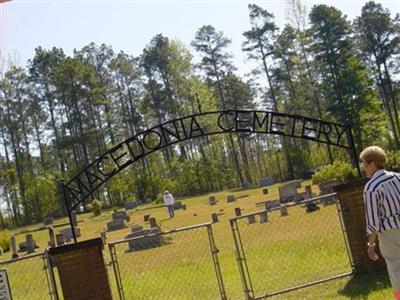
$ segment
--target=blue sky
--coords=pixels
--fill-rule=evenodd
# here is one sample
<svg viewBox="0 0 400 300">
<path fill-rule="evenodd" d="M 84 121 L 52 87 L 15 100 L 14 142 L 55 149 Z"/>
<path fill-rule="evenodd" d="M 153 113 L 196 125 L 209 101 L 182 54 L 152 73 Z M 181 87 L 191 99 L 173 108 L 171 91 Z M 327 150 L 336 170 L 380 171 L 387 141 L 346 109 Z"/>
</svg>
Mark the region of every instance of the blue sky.
<svg viewBox="0 0 400 300">
<path fill-rule="evenodd" d="M 219 30 L 223 31 L 228 38 L 232 39 L 230 50 L 234 56 L 234 62 L 238 69 L 239 75 L 249 71 L 251 67 L 245 60 L 245 56 L 241 51 L 242 33 L 249 28 L 248 11 L 247 7 L 248 3 L 256 3 L 274 14 L 278 26 L 282 28 L 286 21 L 284 0 L 245 1 L 241 0 L 222 1 L 193 0 L 161 1 L 117 0 L 113 1 L 55 0 L 50 1 L 20 0 L 0 4 L 0 49 L 3 56 L 13 52 L 17 52 L 21 63 L 25 64 L 27 60 L 33 56 L 35 47 L 40 46 L 47 48 L 55 46 L 63 48 L 67 54 L 71 54 L 74 48 L 78 49 L 91 42 L 109 44 L 117 51 L 122 50 L 130 54 L 138 55 L 154 35 L 161 33 L 171 38 L 177 38 L 189 47 L 195 33 L 200 26 L 210 24 Z M 359 14 L 365 1 L 345 0 L 337 1 L 302 1 L 309 9 L 315 4 L 322 3 L 335 6 L 352 19 Z M 394 14 L 400 12 L 400 1 L 379 1 Z"/>
</svg>

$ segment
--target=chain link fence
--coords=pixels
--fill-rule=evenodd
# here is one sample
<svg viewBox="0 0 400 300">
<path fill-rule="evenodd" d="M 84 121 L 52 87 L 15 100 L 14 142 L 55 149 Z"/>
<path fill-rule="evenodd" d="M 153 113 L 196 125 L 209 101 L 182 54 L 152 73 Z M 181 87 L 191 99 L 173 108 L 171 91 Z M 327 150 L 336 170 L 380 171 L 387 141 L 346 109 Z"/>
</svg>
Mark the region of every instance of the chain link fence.
<svg viewBox="0 0 400 300">
<path fill-rule="evenodd" d="M 39 253 L 14 259 L 12 259 L 0 262 L 0 269 L 7 271 L 8 278 L 13 300 L 41 300 L 50 299 L 48 300 L 56 299 L 55 293 L 51 287 L 51 283 L 49 275 L 48 262 L 47 253 Z"/>
<path fill-rule="evenodd" d="M 334 195 L 329 195 L 331 201 L 324 202 L 325 198 L 312 199 L 299 204 L 293 203 L 286 206 L 288 215 L 285 216 L 285 209 L 278 207 L 269 211 L 265 210 L 231 219 L 230 221 L 236 249 L 236 254 L 241 276 L 243 288 L 246 299 L 260 299 L 279 294 L 332 279 L 348 275 L 352 273 L 351 261 L 337 206 Z M 321 202 L 330 203 L 322 206 Z"/>
<path fill-rule="evenodd" d="M 218 258 L 218 250 L 215 245 L 211 224 L 208 223 L 164 232 L 157 231 L 154 233 L 150 232 L 145 236 L 141 236 L 115 242 L 109 244 L 111 263 L 115 276 L 115 283 L 119 299 L 197 299 L 226 299 Z"/>
</svg>

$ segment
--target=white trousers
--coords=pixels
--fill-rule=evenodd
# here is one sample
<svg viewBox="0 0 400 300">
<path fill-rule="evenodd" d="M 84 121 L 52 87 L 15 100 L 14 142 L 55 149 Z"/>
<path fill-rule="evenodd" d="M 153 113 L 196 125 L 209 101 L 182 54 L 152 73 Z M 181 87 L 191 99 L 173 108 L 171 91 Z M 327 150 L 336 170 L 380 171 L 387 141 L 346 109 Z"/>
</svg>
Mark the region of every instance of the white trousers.
<svg viewBox="0 0 400 300">
<path fill-rule="evenodd" d="M 400 290 L 400 229 L 391 229 L 393 230 L 384 231 L 378 235 L 380 250 L 384 259 L 385 259 L 390 279 L 392 287 L 395 292 Z"/>
</svg>

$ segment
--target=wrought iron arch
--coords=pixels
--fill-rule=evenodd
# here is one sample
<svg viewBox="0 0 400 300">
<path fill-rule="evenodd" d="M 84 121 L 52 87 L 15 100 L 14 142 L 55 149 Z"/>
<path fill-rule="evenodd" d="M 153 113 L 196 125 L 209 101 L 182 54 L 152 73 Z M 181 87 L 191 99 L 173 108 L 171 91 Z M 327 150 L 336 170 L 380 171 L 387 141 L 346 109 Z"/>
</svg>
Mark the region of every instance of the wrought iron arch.
<svg viewBox="0 0 400 300">
<path fill-rule="evenodd" d="M 224 133 L 269 134 L 279 135 L 305 139 L 347 149 L 353 166 L 357 168 L 359 175 L 361 174 L 357 160 L 357 155 L 353 139 L 351 128 L 348 124 L 340 124 L 298 115 L 270 111 L 238 109 L 199 113 L 171 120 L 148 129 L 125 140 L 104 153 L 88 165 L 66 183 L 61 183 L 65 202 L 73 232 L 75 241 L 76 239 L 71 216 L 72 211 L 109 179 L 133 163 L 154 152 L 164 148 L 190 139 Z"/>
</svg>

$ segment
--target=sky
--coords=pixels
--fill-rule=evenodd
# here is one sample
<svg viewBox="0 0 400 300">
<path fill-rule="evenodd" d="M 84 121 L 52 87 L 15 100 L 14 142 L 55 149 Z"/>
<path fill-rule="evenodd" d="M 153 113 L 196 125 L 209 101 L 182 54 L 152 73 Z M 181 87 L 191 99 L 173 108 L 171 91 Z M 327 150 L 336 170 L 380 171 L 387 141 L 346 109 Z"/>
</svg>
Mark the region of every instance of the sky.
<svg viewBox="0 0 400 300">
<path fill-rule="evenodd" d="M 234 55 L 234 63 L 238 68 L 238 73 L 242 75 L 250 71 L 252 64 L 246 61 L 246 56 L 241 50 L 241 45 L 244 40 L 242 33 L 250 28 L 247 5 L 253 2 L 274 14 L 277 25 L 282 28 L 287 21 L 284 0 L 266 0 L 262 1 L 226 0 L 213 1 L 207 0 L 115 0 L 111 1 L 91 0 L 14 0 L 0 4 L 0 51 L 3 57 L 16 53 L 20 64 L 25 65 L 28 60 L 33 57 L 35 48 L 41 46 L 45 48 L 60 47 L 68 54 L 72 54 L 73 49 L 79 49 L 91 42 L 98 44 L 105 43 L 112 46 L 116 52 L 121 50 L 132 55 L 138 56 L 154 35 L 160 33 L 172 39 L 179 39 L 189 48 L 196 31 L 203 25 L 211 25 L 222 32 L 233 41 L 228 50 Z M 350 0 L 323 1 L 302 1 L 307 7 L 309 11 L 314 4 L 325 4 L 335 6 L 351 19 L 359 15 L 365 1 Z M 377 1 L 390 10 L 393 15 L 400 12 L 400 0 Z"/>
</svg>

